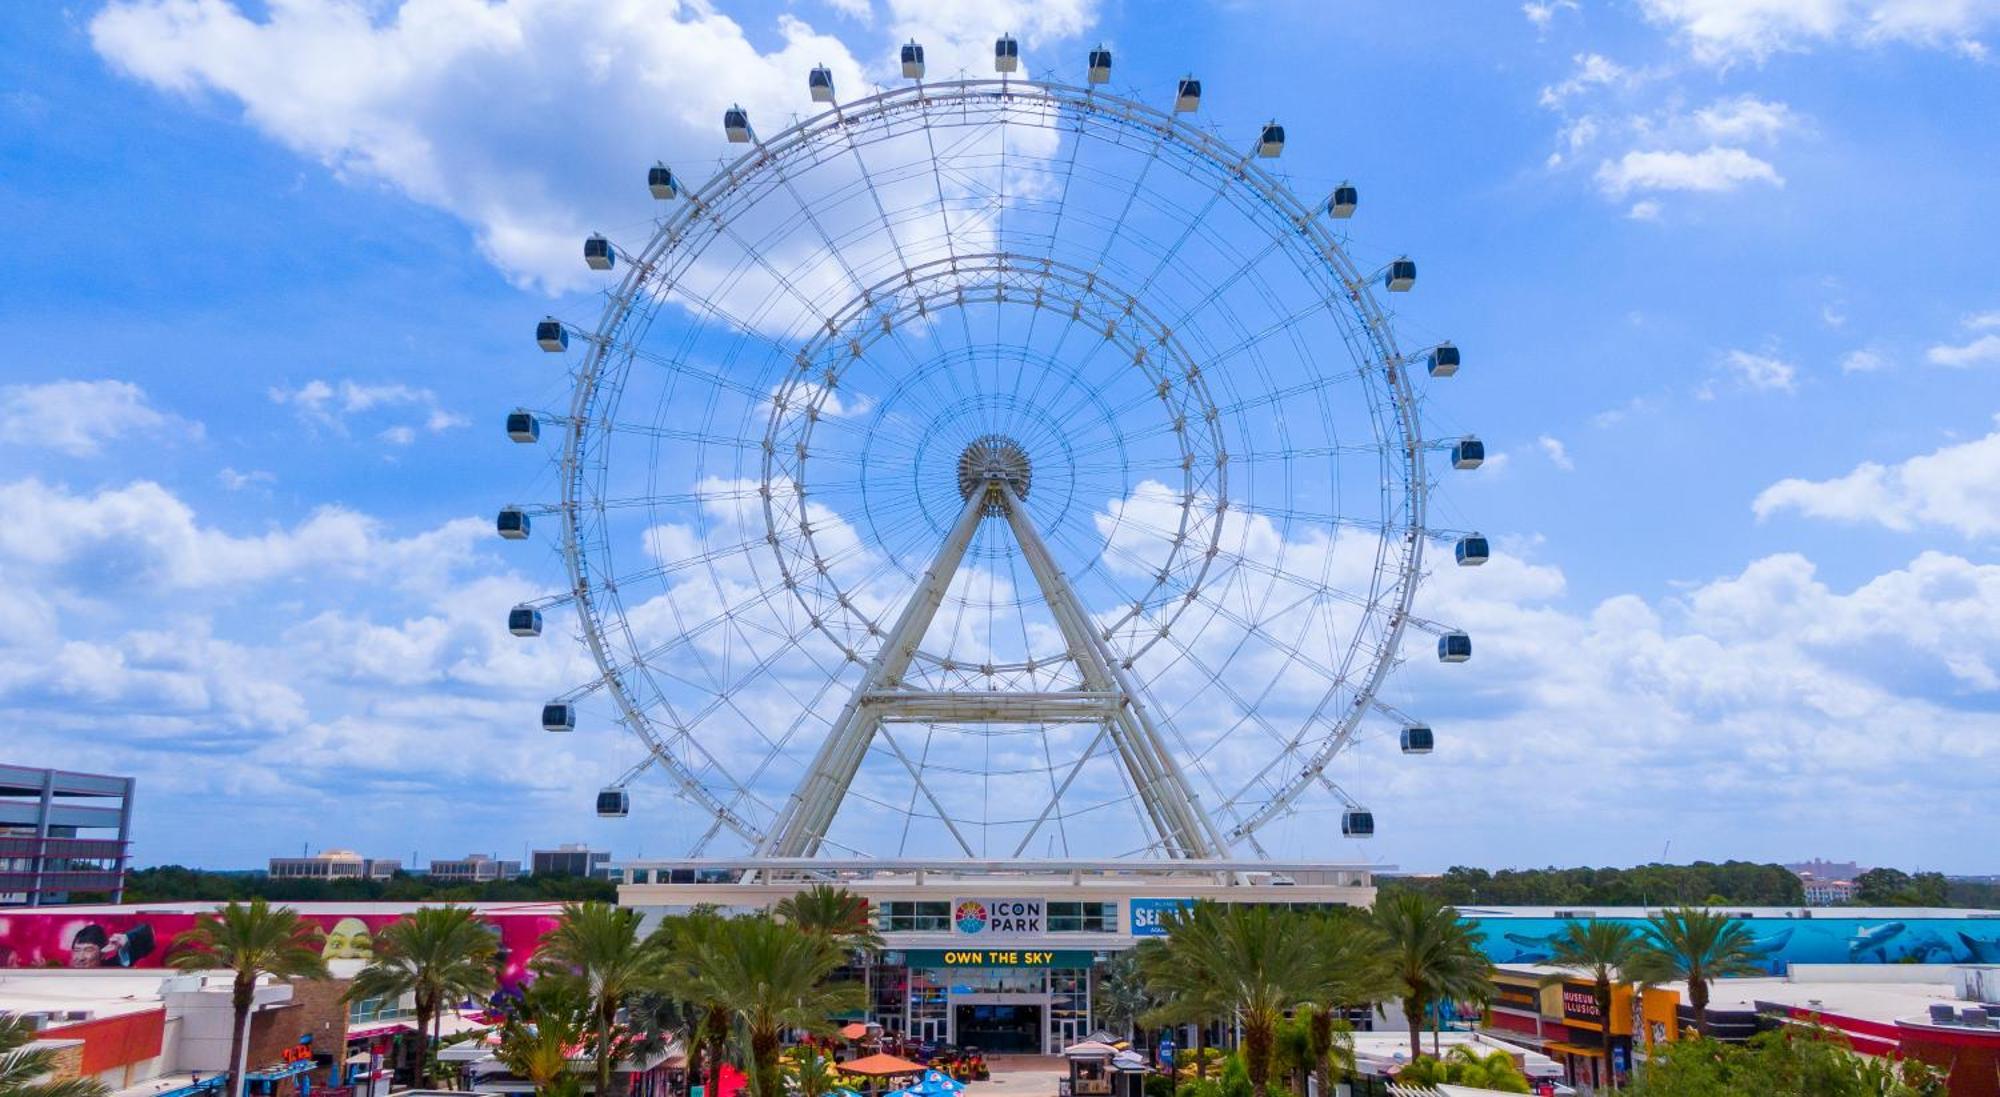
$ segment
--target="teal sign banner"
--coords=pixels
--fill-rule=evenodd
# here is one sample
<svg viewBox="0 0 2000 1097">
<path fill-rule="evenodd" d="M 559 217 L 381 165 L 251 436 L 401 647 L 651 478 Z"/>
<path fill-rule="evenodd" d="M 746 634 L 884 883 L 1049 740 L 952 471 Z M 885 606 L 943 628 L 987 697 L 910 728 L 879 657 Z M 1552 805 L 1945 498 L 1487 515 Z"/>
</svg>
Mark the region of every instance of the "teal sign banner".
<svg viewBox="0 0 2000 1097">
<path fill-rule="evenodd" d="M 1756 940 L 1761 961 L 1771 974 L 1783 974 L 1791 963 L 2000 963 L 2000 918 L 1948 918 L 1866 919 L 1815 917 L 1809 919 L 1755 918 L 1741 920 Z M 1553 944 L 1575 920 L 1547 918 L 1482 918 L 1475 916 L 1467 919 L 1483 934 L 1482 948 L 1495 963 L 1547 963 L 1553 951 Z M 1631 924 L 1643 931 L 1647 923 L 1640 919 L 1602 919 Z"/>
<path fill-rule="evenodd" d="M 906 966 L 917 968 L 994 967 L 1044 967 L 1077 968 L 1091 967 L 1095 954 L 1088 950 L 1057 950 L 1002 947 L 934 950 L 903 950 Z"/>
</svg>

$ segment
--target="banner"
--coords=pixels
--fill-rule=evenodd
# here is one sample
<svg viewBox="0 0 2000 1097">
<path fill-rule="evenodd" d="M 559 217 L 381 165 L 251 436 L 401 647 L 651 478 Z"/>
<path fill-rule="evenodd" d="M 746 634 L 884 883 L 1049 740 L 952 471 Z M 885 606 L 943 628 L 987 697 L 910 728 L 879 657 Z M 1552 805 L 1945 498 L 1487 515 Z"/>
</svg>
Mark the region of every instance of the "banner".
<svg viewBox="0 0 2000 1097">
<path fill-rule="evenodd" d="M 1130 900 L 1129 927 L 1131 935 L 1137 937 L 1162 937 L 1168 935 L 1167 920 L 1172 912 L 1192 907 L 1194 900 L 1185 898 L 1135 898 Z"/>
<path fill-rule="evenodd" d="M 1037 935 L 1046 932 L 1045 901 L 1040 898 L 962 898 L 953 900 L 953 932 L 960 935 L 979 935 L 991 937 Z"/>
</svg>

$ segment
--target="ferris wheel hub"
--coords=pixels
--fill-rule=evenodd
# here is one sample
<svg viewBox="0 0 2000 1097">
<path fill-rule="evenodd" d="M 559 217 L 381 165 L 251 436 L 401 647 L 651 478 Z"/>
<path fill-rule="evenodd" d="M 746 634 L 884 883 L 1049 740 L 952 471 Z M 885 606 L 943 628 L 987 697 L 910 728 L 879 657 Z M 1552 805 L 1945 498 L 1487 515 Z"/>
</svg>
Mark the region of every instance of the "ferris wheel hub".
<svg viewBox="0 0 2000 1097">
<path fill-rule="evenodd" d="M 957 466 L 957 476 L 961 498 L 969 499 L 975 492 L 985 490 L 992 481 L 1006 482 L 1016 496 L 1025 499 L 1029 493 L 1032 476 L 1032 461 L 1018 442 L 1004 434 L 993 433 L 981 436 L 967 445 L 960 455 Z M 999 505 L 997 501 L 988 509 L 988 514 L 997 514 Z"/>
</svg>

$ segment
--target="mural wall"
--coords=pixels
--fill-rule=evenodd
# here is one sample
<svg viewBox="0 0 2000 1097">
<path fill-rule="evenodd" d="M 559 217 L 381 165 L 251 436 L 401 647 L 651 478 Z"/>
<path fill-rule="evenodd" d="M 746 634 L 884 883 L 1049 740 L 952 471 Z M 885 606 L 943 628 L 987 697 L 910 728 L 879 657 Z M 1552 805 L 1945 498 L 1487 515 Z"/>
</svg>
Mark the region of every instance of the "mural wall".
<svg viewBox="0 0 2000 1097">
<path fill-rule="evenodd" d="M 161 968 L 177 935 L 195 926 L 196 912 L 162 911 L 108 912 L 101 908 L 67 912 L 58 907 L 0 912 L 0 968 L 51 967 L 94 968 Z M 501 982 L 512 985 L 525 979 L 527 963 L 544 935 L 558 924 L 553 914 L 484 909 L 480 915 L 495 932 L 505 956 Z M 324 934 L 323 955 L 327 959 L 372 959 L 374 935 L 400 915 L 395 913 L 302 913 L 300 918 L 319 927 Z"/>
<path fill-rule="evenodd" d="M 1759 918 L 1742 921 L 1756 939 L 1767 971 L 1782 975 L 1791 963 L 2000 963 L 2000 918 L 1958 918 L 1858 919 L 1816 916 L 1809 919 Z M 1570 919 L 1476 918 L 1468 919 L 1484 934 L 1483 949 L 1497 963 L 1546 963 Z M 1645 921 L 1634 919 L 1608 919 L 1645 929 Z"/>
</svg>

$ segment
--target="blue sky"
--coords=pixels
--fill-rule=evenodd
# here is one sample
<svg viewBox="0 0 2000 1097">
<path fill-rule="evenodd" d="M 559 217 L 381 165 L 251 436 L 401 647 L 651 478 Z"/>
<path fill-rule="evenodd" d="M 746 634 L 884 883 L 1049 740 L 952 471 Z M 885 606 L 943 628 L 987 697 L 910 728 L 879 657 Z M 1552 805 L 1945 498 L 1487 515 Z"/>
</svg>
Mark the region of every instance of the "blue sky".
<svg viewBox="0 0 2000 1097">
<path fill-rule="evenodd" d="M 820 2 L 740 5 L 137 0 L 0 13 L 0 323 L 0 399 L 10 427 L 0 446 L 0 580 L 16 621 L 0 648 L 7 759 L 140 776 L 139 859 L 235 867 L 310 845 L 435 856 L 588 839 L 624 854 L 676 852 L 693 831 L 662 785 L 638 785 L 642 813 L 620 825 L 589 817 L 586 799 L 629 752 L 604 734 L 552 741 L 532 726 L 534 705 L 590 668 L 567 640 L 523 648 L 498 627 L 506 605 L 561 581 L 548 541 L 505 546 L 489 532 L 499 502 L 552 495 L 550 476 L 499 432 L 508 407 L 561 403 L 568 381 L 525 337 L 538 316 L 595 314 L 575 243 L 587 231 L 642 234 L 652 213 L 635 172 L 664 155 L 698 180 L 726 147 L 708 119 L 727 101 L 798 103 L 805 68 L 821 61 L 887 82 L 892 45 L 915 34 L 933 47 L 933 70 L 974 63 L 998 28 L 1021 36 L 1029 70 L 1074 73 L 1097 41 L 1116 48 L 1119 91 L 1158 104 L 1185 71 L 1205 81 L 1204 119 L 1233 134 L 1276 116 L 1289 130 L 1282 172 L 1306 195 L 1351 178 L 1364 188 L 1357 248 L 1418 258 L 1423 279 L 1397 320 L 1409 343 L 1454 339 L 1467 365 L 1427 409 L 1447 432 L 1476 431 L 1499 457 L 1443 485 L 1444 520 L 1494 536 L 1501 557 L 1482 570 L 1436 574 L 1419 611 L 1473 631 L 1480 658 L 1451 669 L 1413 659 L 1391 693 L 1439 728 L 1440 752 L 1418 760 L 1373 743 L 1340 763 L 1383 827 L 1366 847 L 1326 842 L 1324 802 L 1278 828 L 1274 853 L 1374 858 L 1416 869 L 1681 858 L 1832 856 L 1985 873 L 2000 688 L 2000 391 L 2000 282 L 1993 275 L 1997 5 L 1986 0 L 1660 0 L 1396 5 Z"/>
</svg>

